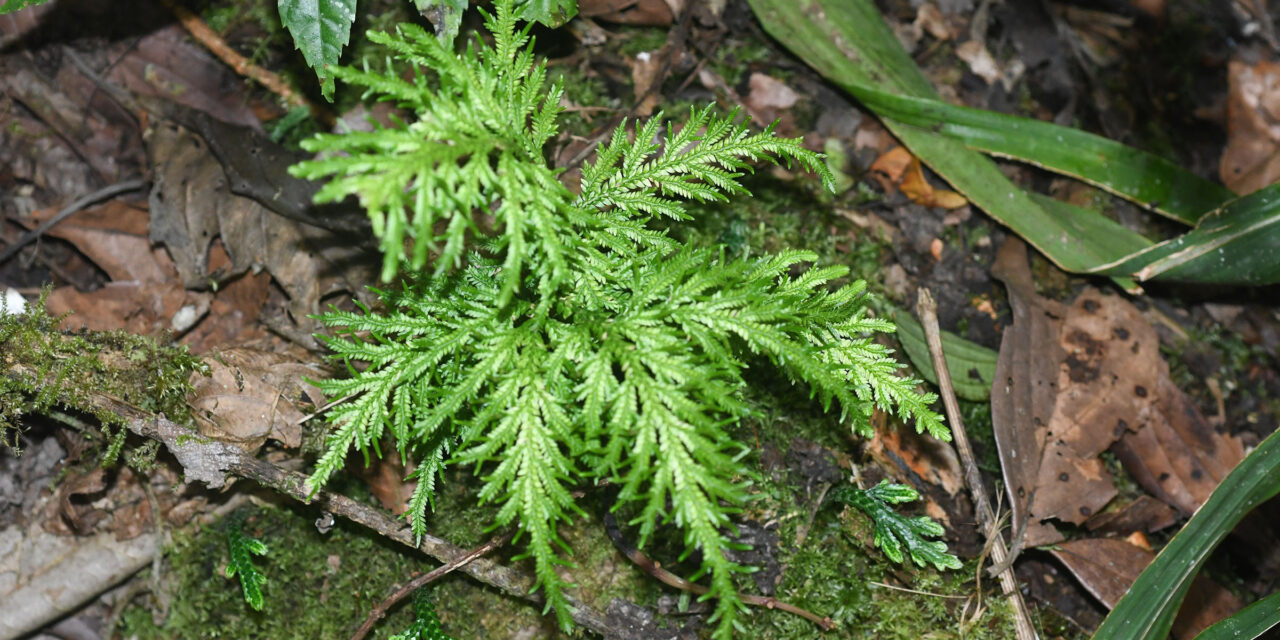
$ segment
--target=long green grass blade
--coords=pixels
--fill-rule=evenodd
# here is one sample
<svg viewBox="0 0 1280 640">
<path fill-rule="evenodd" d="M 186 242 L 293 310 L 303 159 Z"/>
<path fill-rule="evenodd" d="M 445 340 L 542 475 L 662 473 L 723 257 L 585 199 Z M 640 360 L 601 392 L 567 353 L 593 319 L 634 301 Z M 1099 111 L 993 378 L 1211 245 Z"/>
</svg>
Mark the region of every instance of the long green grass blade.
<svg viewBox="0 0 1280 640">
<path fill-rule="evenodd" d="M 936 93 L 883 21 L 876 7 L 866 0 L 748 0 L 766 31 L 824 76 L 851 93 L 863 88 L 935 100 Z M 1051 214 L 1022 189 L 1011 183 L 990 159 L 964 145 L 961 141 L 887 117 L 884 124 L 923 161 L 969 200 L 1023 238 L 1062 269 L 1078 272 L 1122 259 L 1130 252 L 1111 252 L 1095 241 L 1096 234 L 1083 235 L 1078 227 L 1099 230 L 1103 236 L 1129 233 L 1121 225 L 1095 212 L 1079 209 L 1085 219 L 1074 226 L 1063 226 L 1060 216 Z"/>
<path fill-rule="evenodd" d="M 1174 280 L 1226 284 L 1264 284 L 1280 281 L 1280 220 L 1273 209 L 1280 193 L 1275 187 L 1232 202 L 1229 190 L 1181 169 L 1166 160 L 1092 134 L 1024 118 L 950 105 L 942 102 L 868 0 L 748 0 L 767 31 L 815 69 L 882 116 L 887 127 L 926 164 L 973 203 L 1020 236 L 1063 270 L 1110 275 L 1125 289 L 1138 290 L 1132 278 Z M 1196 228 L 1179 238 L 1157 244 L 1129 230 L 1102 214 L 1027 192 L 1013 184 L 979 151 L 1021 160 L 1090 182 Z"/>
<path fill-rule="evenodd" d="M 1264 285 L 1280 281 L 1280 184 L 1276 184 L 1235 200 L 1205 216 L 1194 230 L 1131 255 L 1116 263 L 1100 266 L 1095 272 L 1110 275 L 1131 275 L 1140 280 L 1159 278 L 1188 282 Z"/>
<path fill-rule="evenodd" d="M 1214 549 L 1251 509 L 1280 493 L 1280 431 L 1269 436 L 1228 474 L 1206 502 L 1149 565 L 1104 621 L 1092 640 L 1163 640 L 1168 634 L 1178 609 L 1196 575 Z"/>
<path fill-rule="evenodd" d="M 1262 636 L 1268 631 L 1280 624 L 1280 592 L 1276 592 L 1250 605 L 1228 618 L 1218 622 L 1206 629 L 1196 636 L 1195 640 L 1253 640 Z"/>
<path fill-rule="evenodd" d="M 847 85 L 851 94 L 881 116 L 937 132 L 961 141 L 969 148 L 1028 163 L 1084 181 L 1188 225 L 1193 225 L 1204 215 L 1236 196 L 1226 187 L 1200 177 L 1163 158 L 1088 132 L 1028 118 L 949 104 L 943 101 L 896 95 L 864 86 Z"/>
</svg>

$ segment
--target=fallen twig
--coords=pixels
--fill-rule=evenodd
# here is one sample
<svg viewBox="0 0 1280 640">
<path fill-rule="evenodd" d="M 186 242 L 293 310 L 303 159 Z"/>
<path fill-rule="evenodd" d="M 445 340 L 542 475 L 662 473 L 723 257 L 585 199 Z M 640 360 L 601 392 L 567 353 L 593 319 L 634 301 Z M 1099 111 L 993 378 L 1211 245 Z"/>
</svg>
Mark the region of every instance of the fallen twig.
<svg viewBox="0 0 1280 640">
<path fill-rule="evenodd" d="M 132 179 L 119 182 L 108 186 L 76 199 L 53 216 L 33 229 L 25 233 L 11 244 L 0 251 L 0 263 L 6 261 L 27 244 L 35 240 L 64 220 L 79 211 L 91 205 L 123 193 L 139 189 L 146 185 L 146 181 L 142 179 Z"/>
<path fill-rule="evenodd" d="M 986 492 L 971 445 L 966 433 L 944 354 L 937 316 L 937 306 L 927 288 L 921 287 L 918 293 L 917 311 L 924 331 L 956 448 L 963 466 L 965 479 L 975 503 L 978 519 L 984 530 L 991 548 L 992 559 L 998 564 L 1004 563 L 1009 554 L 1004 540 L 1000 533 L 996 516 Z M 1015 625 L 1016 635 L 1019 640 L 1038 640 L 1025 602 L 1018 587 L 1017 581 L 1011 566 L 1006 566 L 999 576 L 1004 592 L 1015 612 Z"/>
<path fill-rule="evenodd" d="M 512 534 L 506 534 L 492 539 L 462 556 L 442 565 L 431 571 L 416 577 L 398 589 L 390 596 L 382 602 L 372 611 L 358 630 L 352 635 L 351 640 L 362 640 L 379 620 L 383 618 L 390 608 L 418 589 L 505 544 L 511 539 Z"/>
<path fill-rule="evenodd" d="M 295 90 L 278 75 L 251 62 L 233 49 L 197 15 L 170 0 L 160 0 L 170 10 L 192 37 L 238 74 L 255 81 L 278 96 L 291 106 L 307 108 L 314 117 L 326 125 L 333 125 L 334 115 L 326 109 L 312 102 Z"/>
<path fill-rule="evenodd" d="M 707 593 L 709 589 L 703 585 L 691 582 L 664 569 L 626 541 L 623 537 L 615 516 L 611 513 L 606 513 L 603 518 L 606 531 L 617 548 L 630 560 L 647 573 L 665 584 L 678 589 L 700 595 Z M 830 631 L 836 627 L 835 622 L 828 617 L 821 617 L 814 613 L 772 597 L 740 593 L 738 596 L 742 602 L 748 605 L 781 610 L 803 617 L 813 622 L 824 631 Z"/>
</svg>

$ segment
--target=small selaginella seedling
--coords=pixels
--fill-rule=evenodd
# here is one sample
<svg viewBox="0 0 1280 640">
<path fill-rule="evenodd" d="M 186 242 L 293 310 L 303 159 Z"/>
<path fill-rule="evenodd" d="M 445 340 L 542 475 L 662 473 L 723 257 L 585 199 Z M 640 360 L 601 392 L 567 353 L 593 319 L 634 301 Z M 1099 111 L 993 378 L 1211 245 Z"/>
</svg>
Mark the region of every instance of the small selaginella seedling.
<svg viewBox="0 0 1280 640">
<path fill-rule="evenodd" d="M 323 392 L 341 400 L 331 411 L 327 447 L 308 483 L 316 491 L 340 468 L 353 447 L 367 456 L 387 437 L 416 468 L 408 519 L 419 536 L 437 478 L 446 463 L 472 463 L 486 481 L 478 499 L 499 502 L 496 525 L 518 523 L 519 537 L 561 625 L 570 625 L 559 565 L 569 564 L 556 527 L 578 513 L 573 490 L 604 480 L 618 488 L 619 505 L 634 504 L 641 545 L 661 523 L 675 522 L 689 551 L 697 550 L 716 605 L 717 637 L 728 637 L 741 607 L 732 576 L 749 569 L 726 559 L 734 514 L 749 496 L 743 445 L 731 436 L 729 427 L 748 412 L 739 394 L 748 363 L 769 362 L 828 406 L 834 401 L 854 430 L 866 435 L 873 406 L 896 414 L 938 438 L 950 439 L 932 400 L 872 336 L 894 326 L 864 313 L 861 281 L 835 288 L 828 283 L 847 275 L 844 267 L 810 267 L 812 252 L 792 251 L 750 259 L 729 259 L 723 251 L 682 247 L 652 224 L 656 218 L 688 219 L 683 201 L 715 201 L 746 192 L 736 180 L 758 160 L 794 162 L 831 182 L 820 156 L 768 130 L 753 134 L 745 123 L 697 108 L 679 125 L 658 117 L 618 129 L 582 170 L 579 193 L 574 194 L 548 160 L 547 144 L 556 134 L 562 92 L 533 54 L 527 29 L 519 30 L 510 0 L 500 0 L 486 22 L 494 43 L 475 42 L 459 55 L 416 25 L 369 35 L 409 67 L 408 73 L 339 67 L 333 75 L 413 114 L 413 120 L 369 131 L 317 136 L 303 146 L 322 155 L 292 168 L 302 178 L 331 178 L 316 200 L 333 202 L 354 194 L 367 210 L 384 254 L 383 280 L 403 276 L 403 285 L 379 293 L 386 311 L 330 312 L 320 318 L 337 333 L 325 342 L 349 368 L 348 377 L 320 382 Z"/>
</svg>

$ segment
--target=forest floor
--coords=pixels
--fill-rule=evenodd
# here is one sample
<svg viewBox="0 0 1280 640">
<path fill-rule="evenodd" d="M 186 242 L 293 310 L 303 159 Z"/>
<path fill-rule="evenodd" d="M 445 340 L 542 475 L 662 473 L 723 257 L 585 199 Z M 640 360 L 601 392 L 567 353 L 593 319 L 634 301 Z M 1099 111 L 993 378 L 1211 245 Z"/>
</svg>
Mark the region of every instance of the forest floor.
<svg viewBox="0 0 1280 640">
<path fill-rule="evenodd" d="M 937 298 L 941 328 L 981 348 L 984 367 L 1007 355 L 1001 339 L 1013 324 L 1009 278 L 1033 281 L 1021 300 L 1059 310 L 1068 323 L 1016 356 L 1046 362 L 1071 337 L 1070 308 L 1105 309 L 1115 336 L 1095 336 L 1104 352 L 1130 338 L 1151 347 L 1144 358 L 1098 358 L 1090 379 L 1153 379 L 1161 391 L 1142 409 L 1182 420 L 1219 449 L 1141 440 L 1120 428 L 1051 482 L 1024 478 L 1056 515 L 1030 523 L 1032 542 L 1013 565 L 1042 638 L 1088 638 L 1129 583 L 1221 478 L 1221 472 L 1275 429 L 1280 418 L 1280 288 L 1150 285 L 1138 296 L 1106 280 L 1065 273 L 1036 252 L 1007 244 L 1012 235 L 912 158 L 873 114 L 770 38 L 743 0 L 588 0 L 577 19 L 557 30 L 536 27 L 537 49 L 566 87 L 567 122 L 551 153 L 560 166 L 574 166 L 623 120 L 716 103 L 825 153 L 838 178 L 834 195 L 796 168 L 762 168 L 745 182 L 753 197 L 699 207 L 693 224 L 673 231 L 688 244 L 720 244 L 739 256 L 800 247 L 868 282 L 876 314 L 908 322 L 920 287 Z M 299 90 L 318 110 L 295 109 L 220 61 L 179 22 L 168 2 L 55 0 L 0 17 L 0 246 L 0 279 L 10 319 L 18 299 L 43 302 L 65 332 L 121 330 L 159 340 L 158 348 L 116 337 L 89 341 L 127 359 L 138 377 L 107 380 L 99 391 L 140 397 L 190 373 L 190 362 L 168 347 L 181 344 L 212 367 L 185 400 L 200 432 L 284 469 L 306 472 L 322 446 L 326 424 L 309 418 L 326 402 L 304 379 L 341 374 L 317 340 L 313 313 L 367 296 L 377 279 L 377 250 L 349 233 L 280 216 L 244 194 L 271 188 L 270 177 L 225 169 L 252 154 L 280 167 L 301 157 L 297 142 L 319 130 L 388 115 L 387 105 L 361 107 L 357 93 L 339 86 L 334 102 L 325 102 L 268 0 L 213 0 L 185 5 L 229 48 Z M 396 587 L 437 564 L 396 541 L 246 480 L 215 490 L 184 481 L 181 464 L 134 434 L 124 440 L 125 462 L 104 470 L 99 463 L 114 444 L 83 417 L 0 393 L 0 416 L 19 419 L 3 436 L 23 452 L 0 451 L 0 619 L 17 613 L 11 597 L 43 575 L 57 592 L 32 638 L 347 638 Z M 807 394 L 770 374 L 752 373 L 746 399 L 756 414 L 733 427 L 741 441 L 752 443 L 753 501 L 736 517 L 739 562 L 760 568 L 739 581 L 742 592 L 775 597 L 835 622 L 834 631 L 777 608 L 754 608 L 743 619 L 742 638 L 1013 638 L 1013 617 L 996 580 L 981 572 L 985 542 L 954 451 L 877 413 L 874 439 L 858 438 Z M 1278 52 L 1271 17 L 1241 12 L 1247 2 L 1018 2 L 889 0 L 877 3 L 887 23 L 945 101 L 1073 125 L 1158 154 L 1242 193 L 1265 185 L 1280 146 L 1268 140 L 1249 185 L 1222 168 L 1250 161 L 1223 154 L 1257 114 L 1228 106 L 1249 76 L 1268 73 Z M 620 551 L 636 532 L 607 527 L 608 495 L 585 490 L 586 515 L 562 530 L 577 565 L 565 569 L 582 604 L 599 613 L 617 638 L 705 637 L 709 604 L 660 580 Z M 938 520 L 964 568 L 947 572 L 892 562 L 874 547 L 872 525 L 857 511 L 823 501 L 828 490 L 853 478 L 866 487 L 886 478 L 915 486 L 923 500 L 903 508 Z M 1257 517 L 1217 554 L 1174 636 L 1189 639 L 1208 623 L 1275 590 L 1280 571 L 1279 520 Z M 430 592 L 446 631 L 456 638 L 551 638 L 565 636 L 539 607 L 458 571 L 433 583 Z M 426 523 L 430 534 L 466 550 L 485 543 L 495 508 L 474 504 L 478 481 L 468 467 L 449 469 Z M 1097 210 L 1142 234 L 1167 237 L 1175 230 L 1131 203 L 1025 164 L 1004 163 L 1001 170 L 1019 185 Z M 973 370 L 960 406 L 990 495 L 1003 506 L 1011 475 L 998 450 L 989 371 Z M 390 456 L 365 465 L 354 458 L 330 490 L 399 515 L 405 509 L 405 469 Z M 248 608 L 237 581 L 224 577 L 232 526 L 266 543 L 264 611 Z M 405 0 L 362 0 L 345 63 L 384 57 L 362 34 L 416 18 Z M 674 527 L 661 527 L 644 552 L 662 570 L 687 577 L 695 570 Z M 1099 390 L 1063 367 L 1075 398 L 1098 424 L 1124 423 Z M 110 89 L 182 106 L 181 114 L 133 111 Z M 72 201 L 113 185 L 121 187 L 18 244 Z M 414 619 L 403 604 L 375 627 L 371 637 L 389 637 Z M 41 356 L 9 345 L 0 354 L 6 376 Z M 926 377 L 935 378 L 919 346 L 886 339 Z M 517 548 L 500 547 L 486 558 L 526 576 Z M 1260 113 L 1280 102 L 1280 82 L 1251 102 Z M 469 12 L 461 36 L 472 37 L 481 20 Z M 200 127 L 199 113 L 234 127 Z"/>
</svg>

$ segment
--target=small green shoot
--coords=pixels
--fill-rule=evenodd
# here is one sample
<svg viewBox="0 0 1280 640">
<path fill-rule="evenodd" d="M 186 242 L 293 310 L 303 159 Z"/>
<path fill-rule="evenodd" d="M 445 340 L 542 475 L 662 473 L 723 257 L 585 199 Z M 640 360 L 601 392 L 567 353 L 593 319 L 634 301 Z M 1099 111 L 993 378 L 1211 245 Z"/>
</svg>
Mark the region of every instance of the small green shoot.
<svg viewBox="0 0 1280 640">
<path fill-rule="evenodd" d="M 904 561 L 903 546 L 917 566 L 933 565 L 938 570 L 959 569 L 962 565 L 957 557 L 948 553 L 945 542 L 926 539 L 943 535 L 944 528 L 926 516 L 908 517 L 899 514 L 888 505 L 905 503 L 919 499 L 919 494 L 910 486 L 890 483 L 886 479 L 870 489 L 864 490 L 853 487 L 840 487 L 832 491 L 829 499 L 855 507 L 870 517 L 875 525 L 874 543 L 892 560 L 900 563 Z"/>
<path fill-rule="evenodd" d="M 245 600 L 254 610 L 261 611 L 264 606 L 264 598 L 261 587 L 266 581 L 266 577 L 253 564 L 253 555 L 266 556 L 268 547 L 258 539 L 246 536 L 242 532 L 239 522 L 229 524 L 226 531 L 226 536 L 230 558 L 225 571 L 226 578 L 239 577 Z"/>
<path fill-rule="evenodd" d="M 417 590 L 413 596 L 413 607 L 415 614 L 415 620 L 405 631 L 391 636 L 390 640 L 455 640 L 444 632 L 434 606 L 428 595 L 428 591 L 425 587 Z"/>
</svg>

